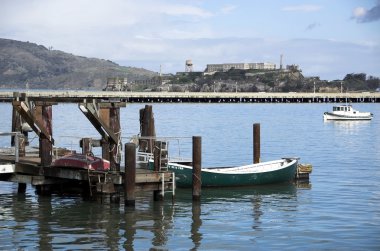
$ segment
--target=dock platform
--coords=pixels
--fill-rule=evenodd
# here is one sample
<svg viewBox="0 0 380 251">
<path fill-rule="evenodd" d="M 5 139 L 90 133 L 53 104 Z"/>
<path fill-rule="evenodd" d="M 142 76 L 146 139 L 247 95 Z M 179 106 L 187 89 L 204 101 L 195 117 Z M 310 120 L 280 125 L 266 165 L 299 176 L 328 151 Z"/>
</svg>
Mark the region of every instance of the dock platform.
<svg viewBox="0 0 380 251">
<path fill-rule="evenodd" d="M 6 181 L 20 183 L 30 184 L 34 186 L 44 185 L 65 184 L 87 184 L 90 186 L 96 186 L 97 183 L 107 183 L 115 185 L 115 191 L 122 190 L 124 185 L 124 171 L 116 172 L 107 172 L 74 168 L 66 167 L 40 166 L 41 160 L 39 157 L 20 157 L 17 163 L 14 156 L 0 154 L 0 181 Z M 156 191 L 162 189 L 163 180 L 165 185 L 164 189 L 171 189 L 168 185 L 172 178 L 172 174 L 168 172 L 159 172 L 143 169 L 136 169 L 136 179 L 135 181 L 136 191 Z"/>
</svg>

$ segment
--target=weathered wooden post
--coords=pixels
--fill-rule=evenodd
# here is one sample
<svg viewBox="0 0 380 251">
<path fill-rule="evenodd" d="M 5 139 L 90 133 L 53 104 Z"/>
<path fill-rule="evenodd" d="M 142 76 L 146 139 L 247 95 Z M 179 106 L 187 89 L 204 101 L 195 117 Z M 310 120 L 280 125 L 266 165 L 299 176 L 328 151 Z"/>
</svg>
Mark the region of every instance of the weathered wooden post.
<svg viewBox="0 0 380 251">
<path fill-rule="evenodd" d="M 107 138 L 102 137 L 101 143 L 102 149 L 102 158 L 108 160 L 110 160 L 110 146 L 109 142 Z M 99 110 L 99 116 L 102 121 L 108 126 L 109 126 L 109 109 L 107 108 L 100 107 Z"/>
<path fill-rule="evenodd" d="M 154 171 L 159 172 L 161 169 L 161 143 L 160 141 L 156 141 L 154 145 L 153 153 L 154 163 Z M 153 191 L 153 195 L 154 201 L 163 201 L 164 199 L 164 194 L 162 193 L 163 187 L 160 192 L 160 190 L 155 190 Z"/>
<path fill-rule="evenodd" d="M 124 178 L 125 200 L 125 206 L 134 207 L 135 205 L 135 190 L 136 168 L 136 147 L 134 143 L 126 143 L 125 146 L 125 173 Z"/>
<path fill-rule="evenodd" d="M 260 125 L 259 123 L 255 123 L 254 125 L 253 123 L 253 142 L 254 148 L 253 152 L 254 158 L 254 163 L 259 163 L 260 161 Z"/>
<path fill-rule="evenodd" d="M 42 134 L 40 138 L 40 149 L 41 165 L 44 166 L 50 166 L 52 161 L 52 142 Z M 42 105 L 41 108 L 41 122 L 51 137 L 52 135 L 52 106 L 50 105 Z"/>
<path fill-rule="evenodd" d="M 80 141 L 80 145 L 82 148 L 82 154 L 87 155 L 91 154 L 92 152 L 92 139 L 90 138 L 82 138 Z"/>
<path fill-rule="evenodd" d="M 154 150 L 153 148 L 154 165 L 154 171 L 160 171 L 161 169 L 161 143 L 160 141 L 156 141 L 154 145 L 155 145 Z"/>
<path fill-rule="evenodd" d="M 120 118 L 120 107 L 116 107 L 112 106 L 109 110 L 109 125 L 111 129 L 118 137 L 118 144 L 111 144 L 110 155 L 111 170 L 120 171 L 120 162 L 121 154 L 119 153 L 119 149 L 121 151 L 121 147 L 119 148 L 119 144 L 121 144 L 121 140 L 120 133 L 121 135 Z"/>
<path fill-rule="evenodd" d="M 193 140 L 192 142 L 193 146 L 192 153 L 193 164 L 192 175 L 192 197 L 193 201 L 199 201 L 201 196 L 201 137 L 199 136 L 193 136 Z"/>
<path fill-rule="evenodd" d="M 152 107 L 151 105 L 146 105 L 144 109 L 140 109 L 140 133 L 143 139 L 144 140 L 140 140 L 140 142 L 139 147 L 141 151 L 152 153 L 154 144 L 155 130 L 154 118 L 153 114 Z M 146 137 L 146 139 L 143 138 Z"/>
<path fill-rule="evenodd" d="M 15 107 L 13 105 L 12 114 L 12 125 L 11 131 L 14 132 L 20 132 L 21 124 L 21 118 Z M 15 137 L 17 136 L 12 136 L 11 139 L 11 146 L 15 146 Z"/>
</svg>

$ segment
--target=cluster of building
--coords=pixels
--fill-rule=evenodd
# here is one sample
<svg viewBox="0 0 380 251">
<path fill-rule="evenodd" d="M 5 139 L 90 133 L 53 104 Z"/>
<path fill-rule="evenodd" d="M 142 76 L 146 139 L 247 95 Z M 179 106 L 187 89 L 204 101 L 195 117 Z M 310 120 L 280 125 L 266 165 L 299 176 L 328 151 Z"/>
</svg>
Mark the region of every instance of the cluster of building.
<svg viewBox="0 0 380 251">
<path fill-rule="evenodd" d="M 230 70 L 231 69 L 248 70 L 252 69 L 257 70 L 275 70 L 276 68 L 276 64 L 272 63 L 225 63 L 221 64 L 207 64 L 207 66 L 205 72 L 211 73 L 212 72 L 225 72 Z"/>
</svg>

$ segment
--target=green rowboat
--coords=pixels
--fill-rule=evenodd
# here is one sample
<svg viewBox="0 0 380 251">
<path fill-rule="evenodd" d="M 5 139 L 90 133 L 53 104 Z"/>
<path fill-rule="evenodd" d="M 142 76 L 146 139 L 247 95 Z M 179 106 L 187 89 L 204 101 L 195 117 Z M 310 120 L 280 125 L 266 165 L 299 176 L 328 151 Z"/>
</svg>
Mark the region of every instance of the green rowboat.
<svg viewBox="0 0 380 251">
<path fill-rule="evenodd" d="M 235 167 L 213 168 L 202 168 L 201 173 L 201 177 L 202 187 L 216 187 L 239 186 L 261 185 L 266 184 L 272 184 L 292 181 L 295 176 L 297 168 L 298 160 L 297 158 L 282 158 L 284 159 Z M 175 173 L 176 181 L 176 185 L 179 187 L 192 187 L 192 164 L 189 162 L 185 163 L 169 161 L 167 169 Z M 149 160 L 149 168 L 152 169 L 154 165 L 153 160 Z"/>
</svg>

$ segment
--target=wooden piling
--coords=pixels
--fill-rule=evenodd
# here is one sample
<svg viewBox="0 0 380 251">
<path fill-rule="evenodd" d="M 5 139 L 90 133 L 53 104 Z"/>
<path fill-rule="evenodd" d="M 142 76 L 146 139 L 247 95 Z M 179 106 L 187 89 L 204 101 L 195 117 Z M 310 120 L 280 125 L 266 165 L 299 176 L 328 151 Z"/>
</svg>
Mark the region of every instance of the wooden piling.
<svg viewBox="0 0 380 251">
<path fill-rule="evenodd" d="M 114 144 L 111 144 L 110 151 L 110 164 L 111 170 L 118 171 L 120 171 L 120 161 L 121 155 L 119 151 L 122 148 L 117 145 L 122 143 L 119 141 L 121 140 L 120 133 L 121 135 L 120 118 L 120 107 L 111 107 L 109 110 L 109 125 L 112 131 L 117 135 L 119 140 L 118 144 Z"/>
<path fill-rule="evenodd" d="M 156 141 L 154 145 L 153 153 L 154 163 L 154 171 L 159 172 L 161 169 L 161 143 L 160 141 Z M 164 195 L 162 194 L 162 190 L 156 190 L 154 191 L 153 192 L 153 197 L 154 201 L 163 201 L 164 199 Z"/>
<path fill-rule="evenodd" d="M 108 139 L 104 137 L 103 136 L 101 141 L 102 151 L 102 158 L 107 160 L 110 161 L 110 144 Z M 109 126 L 109 109 L 100 107 L 99 110 L 99 116 L 106 126 Z"/>
<path fill-rule="evenodd" d="M 153 149 L 154 165 L 154 171 L 160 171 L 161 167 L 161 143 L 160 141 L 156 141 L 155 144 L 154 151 Z"/>
<path fill-rule="evenodd" d="M 18 183 L 18 193 L 21 194 L 25 194 L 27 185 L 26 183 Z"/>
<path fill-rule="evenodd" d="M 82 138 L 80 142 L 80 146 L 82 147 L 82 154 L 87 155 L 91 154 L 92 152 L 92 139 L 90 138 Z"/>
<path fill-rule="evenodd" d="M 192 176 L 192 197 L 193 201 L 199 201 L 201 196 L 201 137 L 199 136 L 193 136 L 192 145 L 193 145 L 192 154 L 193 163 Z"/>
<path fill-rule="evenodd" d="M 260 125 L 259 123 L 255 123 L 254 125 L 253 123 L 253 143 L 254 147 L 253 154 L 253 162 L 255 163 L 259 163 L 260 161 Z"/>
<path fill-rule="evenodd" d="M 20 132 L 21 130 L 21 119 L 20 115 L 17 111 L 15 107 L 13 105 L 12 114 L 12 125 L 11 131 L 14 132 Z M 11 139 L 11 146 L 15 146 L 15 137 L 17 136 L 12 136 Z"/>
<path fill-rule="evenodd" d="M 146 137 L 150 139 L 146 139 L 140 140 L 140 142 L 139 147 L 141 151 L 152 153 L 154 144 L 153 136 L 154 137 L 156 136 L 155 131 L 154 117 L 153 115 L 152 106 L 150 105 L 146 105 L 144 109 L 140 109 L 140 133 L 142 137 Z"/>
<path fill-rule="evenodd" d="M 19 157 L 24 157 L 26 153 L 26 147 L 27 139 L 25 135 L 21 134 L 17 137 L 19 137 L 18 142 L 18 151 Z"/>
<path fill-rule="evenodd" d="M 135 189 L 136 167 L 136 147 L 134 143 L 128 143 L 126 144 L 125 145 L 125 173 L 124 178 L 125 200 L 125 206 L 135 207 Z"/>
<path fill-rule="evenodd" d="M 50 166 L 52 161 L 52 144 L 49 139 L 42 135 L 40 138 L 40 149 L 41 165 L 44 166 Z M 42 124 L 51 137 L 52 135 L 52 106 L 50 105 L 42 105 L 41 108 L 41 120 Z"/>
</svg>

